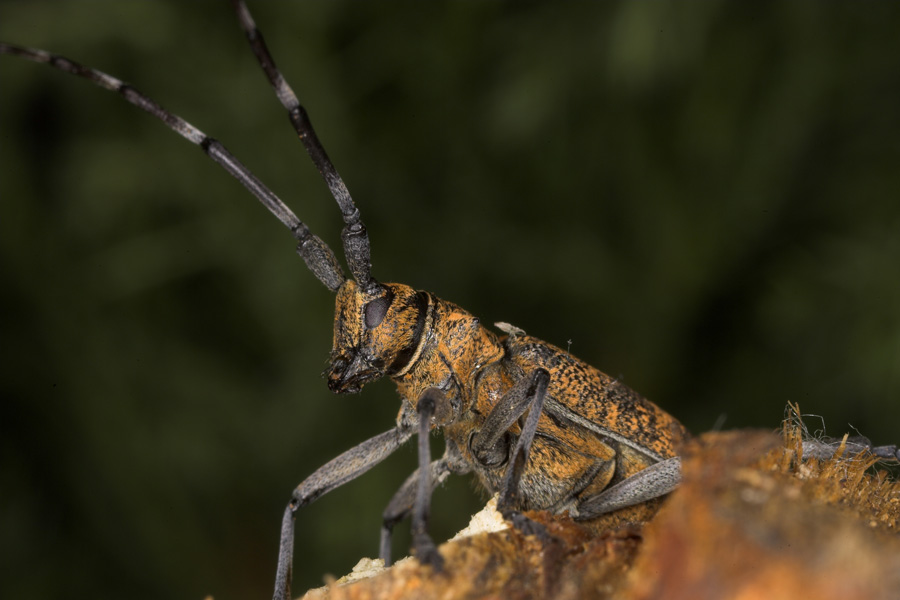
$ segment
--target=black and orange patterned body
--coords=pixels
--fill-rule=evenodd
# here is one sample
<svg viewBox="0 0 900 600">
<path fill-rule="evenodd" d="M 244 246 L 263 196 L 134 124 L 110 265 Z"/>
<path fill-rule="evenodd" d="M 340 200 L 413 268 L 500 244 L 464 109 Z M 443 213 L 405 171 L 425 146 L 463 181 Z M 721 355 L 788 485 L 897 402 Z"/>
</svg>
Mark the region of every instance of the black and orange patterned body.
<svg viewBox="0 0 900 600">
<path fill-rule="evenodd" d="M 398 427 L 413 428 L 417 418 L 419 400 L 431 387 L 441 391 L 445 400 L 436 410 L 432 427 L 441 428 L 458 471 L 472 470 L 489 493 L 501 492 L 509 457 L 522 430 L 517 419 L 488 453 L 479 455 L 472 447 L 472 439 L 507 392 L 541 368 L 550 373 L 543 408 L 518 487 L 517 510 L 544 509 L 578 515 L 580 502 L 654 464 L 677 455 L 677 449 L 689 433 L 676 419 L 620 382 L 554 346 L 505 326 L 509 333 L 500 336 L 482 325 L 476 317 L 453 304 L 400 284 L 383 284 L 375 295 L 366 293 L 351 279 L 338 290 L 332 368 L 328 371 L 330 388 L 337 392 L 358 392 L 363 384 L 385 374 L 393 378 L 403 402 L 398 418 Z"/>
</svg>

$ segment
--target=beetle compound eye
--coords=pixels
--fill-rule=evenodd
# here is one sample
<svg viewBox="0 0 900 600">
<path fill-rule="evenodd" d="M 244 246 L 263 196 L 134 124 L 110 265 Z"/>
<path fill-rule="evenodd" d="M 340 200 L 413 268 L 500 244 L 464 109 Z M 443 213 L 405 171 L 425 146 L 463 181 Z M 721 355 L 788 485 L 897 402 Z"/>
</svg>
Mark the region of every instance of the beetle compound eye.
<svg viewBox="0 0 900 600">
<path fill-rule="evenodd" d="M 376 327 L 383 321 L 390 306 L 393 296 L 391 293 L 371 301 L 364 306 L 364 322 L 366 329 L 372 329 Z"/>
</svg>

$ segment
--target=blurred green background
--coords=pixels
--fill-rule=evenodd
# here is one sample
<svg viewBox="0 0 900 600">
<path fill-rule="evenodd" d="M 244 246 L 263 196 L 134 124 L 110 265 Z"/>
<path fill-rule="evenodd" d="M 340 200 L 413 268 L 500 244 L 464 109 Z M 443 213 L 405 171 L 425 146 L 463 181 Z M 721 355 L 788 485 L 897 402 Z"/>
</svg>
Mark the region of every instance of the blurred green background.
<svg viewBox="0 0 900 600">
<path fill-rule="evenodd" d="M 696 433 L 718 426 L 777 428 L 788 400 L 822 417 L 831 435 L 854 427 L 882 444 L 900 441 L 900 6 L 892 3 L 436 3 L 258 2 L 250 5 L 280 65 L 298 92 L 361 209 L 371 235 L 375 276 L 432 291 L 490 321 L 504 320 L 565 348 L 624 381 L 679 417 Z M 40 65 L 0 56 L 0 279 L 2 283 L 2 401 L 0 411 L 0 597 L 265 598 L 271 593 L 281 512 L 292 488 L 314 469 L 353 444 L 391 427 L 399 403 L 390 382 L 378 382 L 358 396 L 332 397 L 320 377 L 330 350 L 332 297 L 295 256 L 291 236 L 236 183 L 196 149 L 115 95 Z M 0 39 L 52 50 L 121 77 L 225 143 L 332 245 L 339 244 L 340 217 L 255 63 L 225 2 L 27 2 L 0 5 Z M 296 592 L 348 571 L 359 557 L 376 555 L 381 510 L 416 462 L 412 448 L 299 513 Z M 436 494 L 434 533 L 441 540 L 462 526 L 482 499 L 462 478 Z M 394 548 L 402 553 L 410 542 L 402 530 Z"/>
</svg>

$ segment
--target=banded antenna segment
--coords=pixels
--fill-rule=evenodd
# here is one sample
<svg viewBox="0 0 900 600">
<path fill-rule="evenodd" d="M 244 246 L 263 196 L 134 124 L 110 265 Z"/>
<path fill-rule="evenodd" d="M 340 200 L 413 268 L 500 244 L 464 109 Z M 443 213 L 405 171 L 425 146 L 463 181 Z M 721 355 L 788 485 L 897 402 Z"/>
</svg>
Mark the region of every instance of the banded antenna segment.
<svg viewBox="0 0 900 600">
<path fill-rule="evenodd" d="M 232 4 L 240 24 L 260 65 L 273 88 L 279 101 L 287 111 L 291 122 L 306 150 L 340 208 L 345 225 L 342 234 L 345 256 L 352 275 L 364 290 L 371 294 L 378 294 L 382 288 L 371 275 L 370 245 L 366 229 L 361 219 L 361 215 L 344 183 L 319 140 L 306 111 L 300 103 L 295 93 L 278 69 L 262 35 L 243 0 L 232 0 Z"/>
<path fill-rule="evenodd" d="M 346 279 L 332 250 L 304 224 L 285 203 L 219 142 L 179 116 L 169 112 L 152 99 L 129 84 L 108 74 L 43 50 L 28 48 L 0 42 L 0 54 L 5 54 L 48 65 L 64 72 L 86 79 L 103 88 L 118 93 L 127 101 L 162 121 L 172 130 L 202 149 L 204 153 L 240 182 L 246 188 L 278 219 L 290 230 L 298 243 L 297 250 L 312 273 L 332 291 L 336 291 Z"/>
</svg>

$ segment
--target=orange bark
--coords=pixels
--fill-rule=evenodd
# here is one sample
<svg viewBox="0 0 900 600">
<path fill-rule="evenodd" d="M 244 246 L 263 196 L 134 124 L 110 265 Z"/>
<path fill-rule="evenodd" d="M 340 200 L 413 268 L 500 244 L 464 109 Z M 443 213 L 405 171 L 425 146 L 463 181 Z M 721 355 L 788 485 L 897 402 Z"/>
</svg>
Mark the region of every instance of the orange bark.
<svg viewBox="0 0 900 600">
<path fill-rule="evenodd" d="M 783 440 L 769 433 L 745 431 L 706 434 L 690 443 L 683 451 L 684 482 L 654 515 L 655 506 L 625 510 L 585 524 L 539 512 L 529 516 L 545 524 L 558 541 L 545 545 L 512 529 L 481 534 L 446 543 L 440 549 L 447 562 L 443 573 L 436 574 L 411 559 L 369 578 L 344 585 L 335 584 L 307 592 L 307 600 L 418 599 L 529 599 L 624 598 L 633 600 L 730 598 L 743 600 L 814 598 L 818 600 L 900 598 L 900 483 L 870 468 L 875 462 L 868 456 L 799 461 L 801 430 L 796 424 L 786 426 Z"/>
</svg>

